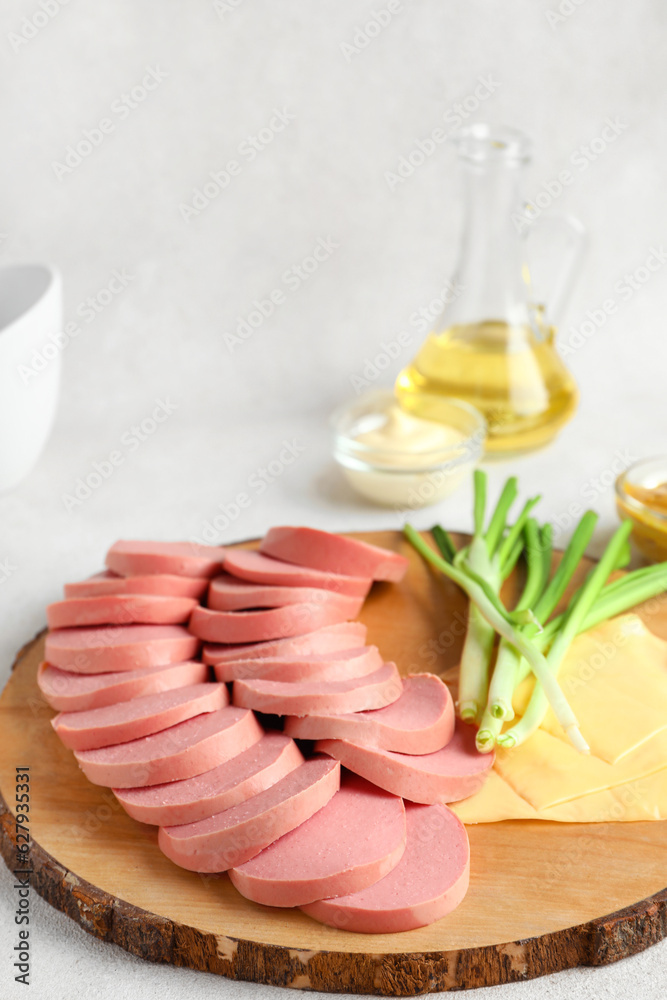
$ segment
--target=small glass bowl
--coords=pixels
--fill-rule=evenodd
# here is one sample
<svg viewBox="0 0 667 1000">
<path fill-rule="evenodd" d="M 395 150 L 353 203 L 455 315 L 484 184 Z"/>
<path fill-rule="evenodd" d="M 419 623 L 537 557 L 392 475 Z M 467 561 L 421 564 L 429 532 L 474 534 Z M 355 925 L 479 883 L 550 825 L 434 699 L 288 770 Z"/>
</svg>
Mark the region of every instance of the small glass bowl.
<svg viewBox="0 0 667 1000">
<path fill-rule="evenodd" d="M 334 435 L 333 454 L 351 486 L 359 493 L 374 503 L 402 510 L 416 509 L 436 503 L 454 491 L 483 457 L 486 437 L 486 424 L 482 415 L 465 401 L 431 395 L 426 399 L 420 395 L 420 411 L 428 413 L 428 419 L 401 410 L 392 389 L 377 389 L 366 393 L 341 407 L 332 415 L 331 422 Z M 398 415 L 410 430 L 424 431 L 422 446 L 417 440 L 400 446 L 393 442 L 368 444 L 357 439 L 362 435 L 379 431 Z"/>
<path fill-rule="evenodd" d="M 615 485 L 617 509 L 621 519 L 630 519 L 633 524 L 632 537 L 638 548 L 651 562 L 667 561 L 667 515 L 653 509 L 641 500 L 628 493 L 627 486 L 634 486 L 649 490 L 653 489 L 667 482 L 667 456 L 641 460 L 634 464 L 618 477 Z"/>
</svg>

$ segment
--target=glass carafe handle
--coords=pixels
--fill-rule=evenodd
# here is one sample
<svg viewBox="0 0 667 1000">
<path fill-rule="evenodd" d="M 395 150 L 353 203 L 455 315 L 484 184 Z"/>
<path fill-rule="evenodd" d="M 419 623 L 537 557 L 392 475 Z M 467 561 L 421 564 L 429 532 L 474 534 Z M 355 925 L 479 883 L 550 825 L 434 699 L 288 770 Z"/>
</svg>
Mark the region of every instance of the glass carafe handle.
<svg viewBox="0 0 667 1000">
<path fill-rule="evenodd" d="M 544 308 L 548 324 L 557 327 L 562 323 L 588 244 L 588 233 L 581 221 L 570 213 L 552 210 L 544 213 L 524 232 L 530 246 L 531 258 L 535 258 L 531 270 L 531 286 L 535 302 Z M 553 237 L 556 236 L 557 250 L 554 254 Z"/>
</svg>

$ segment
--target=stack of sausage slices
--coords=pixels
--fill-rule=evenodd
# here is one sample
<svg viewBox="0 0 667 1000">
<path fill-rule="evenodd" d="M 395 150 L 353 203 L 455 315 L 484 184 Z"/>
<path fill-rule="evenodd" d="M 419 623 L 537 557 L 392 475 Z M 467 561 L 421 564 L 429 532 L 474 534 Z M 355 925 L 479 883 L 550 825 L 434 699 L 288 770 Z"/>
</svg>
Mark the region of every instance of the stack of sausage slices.
<svg viewBox="0 0 667 1000">
<path fill-rule="evenodd" d="M 194 872 L 227 873 L 239 892 L 254 902 L 281 907 L 299 907 L 319 921 L 345 930 L 374 933 L 407 930 L 436 921 L 457 906 L 468 888 L 469 847 L 465 829 L 445 804 L 474 794 L 487 775 L 494 757 L 476 753 L 472 728 L 457 726 L 448 688 L 432 673 L 401 678 L 394 663 L 385 663 L 377 647 L 365 645 L 366 627 L 355 620 L 374 581 L 401 581 L 408 566 L 403 556 L 359 541 L 304 527 L 271 528 L 256 552 L 179 543 L 121 541 L 110 547 L 104 572 L 65 587 L 65 599 L 49 606 L 45 661 L 39 668 L 39 687 L 57 713 L 51 724 L 91 782 L 110 787 L 130 817 L 159 827 L 158 845 L 173 862 Z"/>
</svg>

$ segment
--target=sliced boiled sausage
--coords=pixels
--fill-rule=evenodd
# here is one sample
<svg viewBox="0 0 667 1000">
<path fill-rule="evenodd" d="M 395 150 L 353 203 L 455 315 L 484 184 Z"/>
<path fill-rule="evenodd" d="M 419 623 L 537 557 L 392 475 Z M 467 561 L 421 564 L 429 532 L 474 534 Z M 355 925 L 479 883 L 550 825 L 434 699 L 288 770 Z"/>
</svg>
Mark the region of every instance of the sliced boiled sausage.
<svg viewBox="0 0 667 1000">
<path fill-rule="evenodd" d="M 336 762 L 326 758 L 316 758 L 307 761 L 264 791 L 239 804 L 205 819 L 184 825 L 161 827 L 158 836 L 158 845 L 168 858 L 188 870 L 202 872 L 221 872 L 244 863 L 276 840 L 305 822 L 325 806 L 335 794 L 340 784 L 340 768 L 329 766 Z"/>
<path fill-rule="evenodd" d="M 208 593 L 207 605 L 210 609 L 223 611 L 242 610 L 253 608 L 277 608 L 292 604 L 312 604 L 325 603 L 330 600 L 336 600 L 339 596 L 335 592 L 312 587 L 280 586 L 254 583 L 240 580 L 229 574 L 224 574 L 211 580 Z"/>
<path fill-rule="evenodd" d="M 302 909 L 313 918 L 340 930 L 363 933 L 392 933 L 406 931 L 435 922 L 453 910 L 462 900 L 468 888 L 470 851 L 465 827 L 444 804 L 422 805 L 406 802 L 407 845 L 401 859 L 391 872 L 368 888 L 355 893 L 305 904 Z"/>
<path fill-rule="evenodd" d="M 493 764 L 494 754 L 481 754 L 475 748 L 475 729 L 457 721 L 454 736 L 444 748 L 433 753 L 417 756 L 371 748 L 345 740 L 321 740 L 315 746 L 316 751 L 329 754 L 339 760 L 345 767 L 381 787 L 411 801 L 428 804 L 457 801 L 473 794 L 481 788 L 487 777 Z"/>
<path fill-rule="evenodd" d="M 454 732 L 455 716 L 452 698 L 446 685 L 434 674 L 417 674 L 404 678 L 400 697 L 387 707 L 376 710 L 342 715 L 329 715 L 314 712 L 302 718 L 290 717 L 285 720 L 285 732 L 296 738 L 313 740 L 324 739 L 347 739 L 365 746 L 408 754 L 430 754 L 440 749 L 448 743 Z M 216 669 L 217 679 L 223 679 Z"/>
<path fill-rule="evenodd" d="M 180 825 L 200 820 L 228 809 L 266 790 L 303 763 L 304 759 L 296 744 L 282 733 L 275 732 L 267 734 L 249 748 L 214 768 L 192 778 L 142 788 L 114 789 L 114 794 L 128 814 L 140 822 L 160 826 Z"/>
<path fill-rule="evenodd" d="M 288 907 L 304 905 L 315 900 L 360 891 L 388 875 L 399 863 L 406 846 L 406 825 L 404 805 L 400 798 L 389 794 L 353 775 L 343 775 L 339 791 L 323 809 L 302 825 L 277 841 L 249 862 L 234 868 L 230 873 L 231 880 L 241 894 L 247 898 L 266 905 Z"/>
<path fill-rule="evenodd" d="M 401 680 L 394 663 L 386 663 L 378 670 L 364 677 L 341 681 L 321 682 L 314 681 L 286 682 L 259 679 L 234 681 L 233 690 L 233 703 L 269 714 L 286 715 L 305 715 L 315 712 L 335 714 L 361 711 L 385 706 L 396 700 L 401 694 Z"/>
<path fill-rule="evenodd" d="M 197 653 L 200 643 L 187 629 L 179 625 L 131 625 L 57 630 L 47 635 L 45 645 L 45 658 L 50 664 L 74 673 L 101 673 L 125 670 L 130 671 L 145 667 L 163 665 L 192 659 Z"/>
<path fill-rule="evenodd" d="M 108 551 L 105 562 L 108 569 L 122 576 L 164 574 L 192 577 L 209 578 L 220 572 L 225 553 L 223 548 L 187 542 L 171 542 L 123 540 L 115 543 Z"/>
<path fill-rule="evenodd" d="M 88 675 L 72 673 L 46 663 L 40 665 L 37 680 L 39 688 L 48 704 L 59 711 L 81 711 L 127 701 L 136 697 L 204 682 L 208 679 L 208 666 L 196 660 L 187 662 L 146 668 L 140 670 Z"/>
<path fill-rule="evenodd" d="M 225 553 L 224 566 L 225 571 L 239 578 L 256 583 L 296 587 L 313 587 L 332 591 L 350 596 L 365 597 L 369 591 L 372 581 L 369 576 L 363 577 L 347 576 L 331 572 L 297 566 L 283 560 L 271 558 L 256 551 L 237 549 L 227 549 Z"/>
<path fill-rule="evenodd" d="M 216 678 L 223 683 L 244 679 L 257 678 L 287 682 L 308 681 L 332 681 L 363 677 L 376 671 L 382 667 L 383 660 L 376 646 L 330 653 L 299 657 L 253 658 L 217 664 L 214 668 Z"/>
<path fill-rule="evenodd" d="M 270 529 L 260 544 L 260 552 L 265 555 L 304 567 L 357 577 L 369 577 L 375 580 L 399 582 L 404 576 L 408 566 L 408 559 L 396 553 L 364 542 L 328 532 L 306 527 L 281 526 Z"/>
<path fill-rule="evenodd" d="M 300 655 L 319 654 L 364 647 L 367 629 L 361 622 L 342 622 L 315 630 L 299 636 L 257 643 L 221 645 L 205 645 L 203 651 L 204 662 L 212 665 L 232 660 L 290 655 Z"/>
<path fill-rule="evenodd" d="M 54 629 L 73 627 L 85 627 L 109 624 L 123 625 L 138 624 L 179 624 L 187 622 L 198 602 L 192 598 L 157 595 L 103 595 L 93 597 L 73 598 L 53 603 L 47 606 L 47 621 L 49 628 Z"/>
<path fill-rule="evenodd" d="M 146 695 L 128 701 L 83 711 L 65 712 L 59 714 L 52 719 L 52 725 L 64 745 L 74 750 L 89 750 L 127 742 L 161 731 L 195 716 L 220 709 L 230 702 L 226 687 L 218 683 L 203 683 L 173 690 Z"/>
<path fill-rule="evenodd" d="M 344 621 L 357 615 L 361 606 L 361 599 L 337 596 L 331 601 L 307 604 L 295 604 L 273 609 L 253 611 L 214 611 L 200 607 L 194 609 L 190 622 L 190 629 L 193 634 L 209 642 L 232 643 L 263 641 L 303 634 L 315 628 Z"/>
<path fill-rule="evenodd" d="M 194 717 L 155 734 L 125 743 L 93 750 L 75 751 L 75 757 L 86 777 L 94 784 L 116 788 L 134 788 L 185 779 L 212 769 L 257 742 L 263 735 L 262 727 L 252 712 L 236 707 L 228 706 L 219 710 Z"/>
<path fill-rule="evenodd" d="M 151 594 L 176 597 L 189 597 L 198 600 L 206 593 L 209 584 L 207 578 L 184 577 L 171 574 L 159 574 L 124 577 L 106 570 L 80 582 L 65 584 L 64 595 L 67 599 L 75 598 L 96 597 L 117 594 Z"/>
</svg>

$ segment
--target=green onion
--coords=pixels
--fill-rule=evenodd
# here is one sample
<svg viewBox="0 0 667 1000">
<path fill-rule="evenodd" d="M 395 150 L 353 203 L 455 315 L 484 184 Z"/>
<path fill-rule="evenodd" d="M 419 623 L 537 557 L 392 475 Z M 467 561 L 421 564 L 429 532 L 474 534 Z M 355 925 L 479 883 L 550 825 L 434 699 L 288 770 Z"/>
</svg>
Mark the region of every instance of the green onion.
<svg viewBox="0 0 667 1000">
<path fill-rule="evenodd" d="M 514 646 L 502 639 L 500 643 L 495 665 L 489 687 L 487 711 L 492 718 L 502 720 L 511 720 L 514 716 L 512 705 L 512 696 L 516 683 L 517 674 L 522 658 Z M 541 548 L 541 539 L 537 522 L 532 518 L 527 518 L 524 531 L 527 568 L 525 585 L 514 611 L 531 608 L 541 593 L 545 582 L 545 565 Z"/>
<path fill-rule="evenodd" d="M 485 537 L 490 557 L 494 555 L 504 531 L 509 510 L 518 494 L 518 485 L 516 477 L 510 477 L 505 484 L 489 523 Z"/>
<path fill-rule="evenodd" d="M 555 636 L 547 656 L 548 668 L 554 680 L 564 657 L 574 638 L 581 629 L 626 543 L 632 526 L 631 521 L 624 521 L 614 534 L 602 557 L 573 598 L 564 616 L 563 623 Z M 498 737 L 498 744 L 504 747 L 513 747 L 525 741 L 540 725 L 546 714 L 549 702 L 540 678 L 540 683 L 536 683 L 525 713 L 519 722 L 505 733 Z"/>
<path fill-rule="evenodd" d="M 535 608 L 535 613 L 541 621 L 546 621 L 555 609 L 563 595 L 591 539 L 598 517 L 593 511 L 586 511 L 580 520 L 563 554 L 560 562 L 551 580 L 546 587 Z"/>
<path fill-rule="evenodd" d="M 469 621 L 461 659 L 459 686 L 459 714 L 467 721 L 480 723 L 475 743 L 481 752 L 490 752 L 494 746 L 512 747 L 525 741 L 541 724 L 549 705 L 574 746 L 584 754 L 589 749 L 579 730 L 577 721 L 557 681 L 560 666 L 575 636 L 667 590 L 667 563 L 630 572 L 614 579 L 609 577 L 628 562 L 630 522 L 624 522 L 613 536 L 602 557 L 570 599 L 565 612 L 552 618 L 566 591 L 592 537 L 598 515 L 588 510 L 578 524 L 552 576 L 552 528 L 547 524 L 540 528 L 531 513 L 539 497 L 528 499 L 513 524 L 508 526 L 508 514 L 518 492 L 516 477 L 510 477 L 504 485 L 484 534 L 487 493 L 487 474 L 477 470 L 474 481 L 474 534 L 470 544 L 457 551 L 450 535 L 438 525 L 432 530 L 439 556 L 409 524 L 404 533 L 422 556 L 462 588 L 470 599 Z M 500 598 L 501 583 L 508 577 L 525 550 L 526 572 L 522 593 L 511 611 Z M 512 698 L 516 687 L 531 671 L 535 676 L 534 689 L 523 717 L 503 733 L 503 722 L 513 720 Z M 501 636 L 493 671 L 491 667 L 495 634 Z"/>
<path fill-rule="evenodd" d="M 537 496 L 528 500 L 525 504 L 517 519 L 499 545 L 497 553 L 498 560 L 501 567 L 509 556 L 522 533 L 526 522 L 532 509 L 539 501 L 541 497 Z"/>
<path fill-rule="evenodd" d="M 487 479 L 486 474 L 482 470 L 476 469 L 474 473 L 474 532 L 475 536 L 481 536 L 484 529 L 484 522 L 486 502 L 486 491 Z"/>
<path fill-rule="evenodd" d="M 579 730 L 577 720 L 555 677 L 550 671 L 545 658 L 535 645 L 525 638 L 520 629 L 514 627 L 506 610 L 501 612 L 488 597 L 484 589 L 468 575 L 456 567 L 448 563 L 431 548 L 410 524 L 406 524 L 404 529 L 406 536 L 416 549 L 432 564 L 460 586 L 477 605 L 482 615 L 499 634 L 509 640 L 528 661 L 533 671 L 543 687 L 548 701 L 551 705 L 555 715 L 575 747 L 586 754 L 590 750 Z"/>
<path fill-rule="evenodd" d="M 458 706 L 460 718 L 464 721 L 473 723 L 478 722 L 487 700 L 490 666 L 495 637 L 495 631 L 481 613 L 477 606 L 471 603 L 468 614 L 468 624 L 460 661 Z M 456 555 L 456 564 L 462 571 L 475 574 L 490 591 L 490 596 L 494 597 L 498 586 L 485 541 L 483 537 L 487 478 L 483 471 L 476 470 L 474 476 L 474 523 L 475 531 L 471 544 Z"/>
<path fill-rule="evenodd" d="M 662 593 L 667 589 L 667 564 L 664 563 L 636 570 L 606 585 L 582 624 L 580 632 L 587 631 L 607 620 L 621 614 Z M 534 641 L 543 649 L 547 648 L 563 623 L 565 616 L 561 615 L 549 622 L 542 633 L 535 637 Z M 531 672 L 528 664 L 522 659 L 517 678 L 517 684 L 522 682 Z"/>
<path fill-rule="evenodd" d="M 486 753 L 493 751 L 496 742 L 502 728 L 503 720 L 492 716 L 487 707 L 482 716 L 476 738 L 476 747 L 479 752 Z"/>
<path fill-rule="evenodd" d="M 453 562 L 456 552 L 456 548 L 450 534 L 440 526 L 436 525 L 432 530 L 433 537 L 443 557 L 449 562 Z"/>
</svg>

